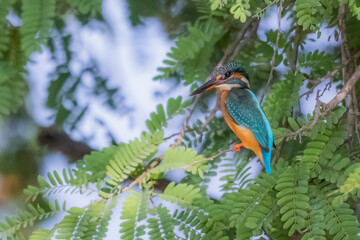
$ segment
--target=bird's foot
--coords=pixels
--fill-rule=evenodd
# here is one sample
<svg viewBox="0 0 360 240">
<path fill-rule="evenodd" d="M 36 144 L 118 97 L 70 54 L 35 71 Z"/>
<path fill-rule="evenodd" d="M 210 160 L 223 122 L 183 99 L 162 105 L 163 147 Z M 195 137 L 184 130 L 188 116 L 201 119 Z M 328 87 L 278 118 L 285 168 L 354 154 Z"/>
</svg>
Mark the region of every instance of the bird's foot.
<svg viewBox="0 0 360 240">
<path fill-rule="evenodd" d="M 233 146 L 233 150 L 236 152 L 240 152 L 240 149 L 243 145 L 243 143 L 238 143 L 240 144 L 236 144 Z"/>
</svg>

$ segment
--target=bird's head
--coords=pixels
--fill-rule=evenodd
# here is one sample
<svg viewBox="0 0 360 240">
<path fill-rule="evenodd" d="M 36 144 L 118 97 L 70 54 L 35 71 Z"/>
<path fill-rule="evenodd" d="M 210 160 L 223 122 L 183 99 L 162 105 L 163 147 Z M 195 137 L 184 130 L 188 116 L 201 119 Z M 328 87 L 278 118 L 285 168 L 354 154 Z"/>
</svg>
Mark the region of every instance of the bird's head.
<svg viewBox="0 0 360 240">
<path fill-rule="evenodd" d="M 194 91 L 191 95 L 195 95 L 207 90 L 214 88 L 218 88 L 222 90 L 229 90 L 234 87 L 243 88 L 250 88 L 249 77 L 245 70 L 244 66 L 236 62 L 230 62 L 222 66 L 215 70 L 209 81 L 208 81 L 203 85 Z"/>
</svg>

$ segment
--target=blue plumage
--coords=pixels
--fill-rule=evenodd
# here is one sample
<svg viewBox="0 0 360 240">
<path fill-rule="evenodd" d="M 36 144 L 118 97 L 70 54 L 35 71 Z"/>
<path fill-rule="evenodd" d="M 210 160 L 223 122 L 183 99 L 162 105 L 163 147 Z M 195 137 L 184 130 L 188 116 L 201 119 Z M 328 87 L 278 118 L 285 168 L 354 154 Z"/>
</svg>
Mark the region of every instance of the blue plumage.
<svg viewBox="0 0 360 240">
<path fill-rule="evenodd" d="M 260 145 L 266 171 L 269 175 L 271 172 L 270 161 L 272 148 L 273 144 L 273 136 L 271 128 L 269 123 L 265 115 L 260 106 L 258 101 L 252 91 L 248 89 L 236 88 L 232 88 L 229 92 L 226 101 L 226 108 L 229 114 L 236 123 L 238 125 L 250 130 L 253 134 L 256 140 Z"/>
<path fill-rule="evenodd" d="M 270 159 L 271 161 L 271 154 L 273 143 L 273 135 L 271 127 L 262 109 L 261 108 L 259 103 L 256 97 L 252 91 L 250 90 L 246 90 L 249 91 L 252 97 L 252 98 L 257 105 L 258 110 L 261 112 L 263 120 L 266 126 L 267 135 L 268 139 L 268 147 L 269 151 L 267 152 L 263 150 L 262 151 L 263 156 L 264 160 L 265 169 L 268 175 L 269 174 L 271 173 Z"/>
<path fill-rule="evenodd" d="M 271 158 L 271 148 L 269 152 L 267 152 L 263 150 L 261 151 L 263 156 L 264 164 L 266 173 L 269 174 L 271 173 L 271 164 L 270 166 Z"/>
</svg>

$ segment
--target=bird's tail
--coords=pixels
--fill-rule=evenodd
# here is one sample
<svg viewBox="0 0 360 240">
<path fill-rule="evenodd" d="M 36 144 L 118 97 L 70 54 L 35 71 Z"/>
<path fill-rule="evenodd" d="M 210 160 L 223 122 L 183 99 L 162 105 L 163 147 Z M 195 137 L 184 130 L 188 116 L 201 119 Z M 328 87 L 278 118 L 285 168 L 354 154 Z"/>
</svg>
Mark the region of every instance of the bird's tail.
<svg viewBox="0 0 360 240">
<path fill-rule="evenodd" d="M 265 169 L 267 174 L 270 174 L 271 172 L 270 160 L 271 158 L 271 151 L 267 152 L 263 150 L 262 149 L 262 153 Z"/>
</svg>

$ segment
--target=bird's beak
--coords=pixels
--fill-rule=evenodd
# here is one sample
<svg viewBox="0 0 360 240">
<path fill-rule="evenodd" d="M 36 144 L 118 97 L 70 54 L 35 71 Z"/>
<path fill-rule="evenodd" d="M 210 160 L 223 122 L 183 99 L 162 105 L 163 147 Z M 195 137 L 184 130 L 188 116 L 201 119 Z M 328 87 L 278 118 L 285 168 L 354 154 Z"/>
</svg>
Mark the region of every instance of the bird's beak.
<svg viewBox="0 0 360 240">
<path fill-rule="evenodd" d="M 218 79 L 214 78 L 210 80 L 194 91 L 191 95 L 192 96 L 196 95 L 197 94 L 201 93 L 207 90 L 214 88 L 217 84 L 217 80 Z"/>
</svg>

